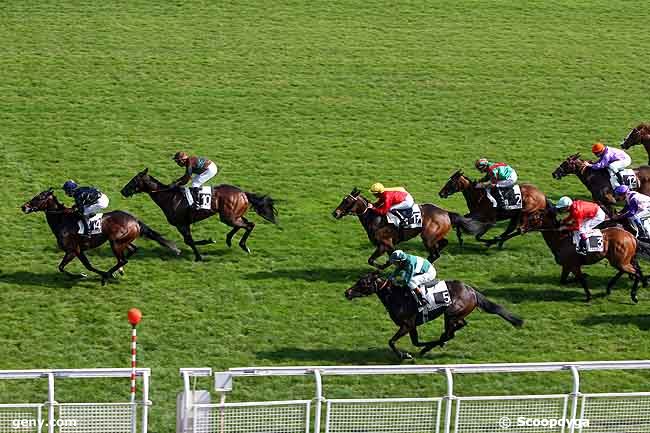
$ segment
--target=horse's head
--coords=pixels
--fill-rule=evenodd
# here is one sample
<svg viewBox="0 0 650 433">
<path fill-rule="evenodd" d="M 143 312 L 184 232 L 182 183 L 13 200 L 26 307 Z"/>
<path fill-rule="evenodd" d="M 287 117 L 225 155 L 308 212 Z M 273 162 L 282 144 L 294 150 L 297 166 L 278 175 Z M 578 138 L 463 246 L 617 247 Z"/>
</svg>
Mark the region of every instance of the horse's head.
<svg viewBox="0 0 650 433">
<path fill-rule="evenodd" d="M 366 275 L 360 279 L 351 287 L 344 292 L 345 297 L 349 300 L 359 297 L 365 297 L 373 294 L 384 288 L 388 281 L 380 277 L 379 270 Z"/>
<path fill-rule="evenodd" d="M 643 142 L 642 131 L 649 126 L 642 123 L 635 128 L 633 128 L 621 143 L 621 147 L 624 149 L 628 149 L 633 146 L 637 144 L 641 144 Z"/>
<path fill-rule="evenodd" d="M 468 179 L 464 177 L 463 171 L 459 169 L 449 178 L 447 182 L 439 192 L 439 196 L 442 198 L 446 198 L 458 192 L 465 190 L 470 183 Z"/>
<path fill-rule="evenodd" d="M 352 214 L 360 214 L 366 211 L 368 207 L 368 201 L 364 197 L 360 195 L 360 190 L 355 187 L 351 192 L 351 193 L 344 197 L 340 204 L 336 208 L 332 213 L 332 214 L 335 219 L 339 219 L 347 215 Z"/>
<path fill-rule="evenodd" d="M 580 153 L 575 154 L 571 155 L 564 160 L 552 174 L 554 179 L 560 179 L 565 176 L 571 174 L 579 174 L 586 163 L 580 158 Z"/>
<path fill-rule="evenodd" d="M 551 229 L 555 228 L 559 225 L 556 217 L 557 213 L 556 209 L 551 204 L 545 209 L 541 209 L 534 212 L 527 216 L 521 226 L 521 231 L 525 233 L 527 232 L 544 229 Z"/>
<path fill-rule="evenodd" d="M 26 214 L 33 212 L 49 210 L 50 209 L 57 209 L 60 205 L 53 192 L 53 188 L 49 188 L 49 189 L 40 193 L 34 197 L 30 200 L 26 202 L 21 206 L 21 210 Z"/>
<path fill-rule="evenodd" d="M 151 178 L 148 174 L 148 168 L 145 169 L 134 176 L 121 190 L 121 194 L 125 197 L 129 197 L 137 193 L 153 191 L 156 189 L 154 184 Z"/>
</svg>

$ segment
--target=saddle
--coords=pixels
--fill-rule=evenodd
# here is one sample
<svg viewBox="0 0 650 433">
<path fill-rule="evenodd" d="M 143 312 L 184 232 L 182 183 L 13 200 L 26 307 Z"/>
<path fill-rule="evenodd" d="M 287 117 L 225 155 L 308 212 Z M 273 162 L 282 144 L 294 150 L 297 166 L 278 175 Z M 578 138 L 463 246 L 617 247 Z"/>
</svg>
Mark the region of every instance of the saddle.
<svg viewBox="0 0 650 433">
<path fill-rule="evenodd" d="M 416 322 L 418 325 L 434 319 L 439 316 L 439 310 L 450 305 L 452 301 L 446 282 L 443 280 L 438 280 L 436 279 L 424 285 L 426 302 L 425 307 L 418 314 L 416 318 Z"/>
<path fill-rule="evenodd" d="M 493 187 L 486 191 L 487 194 L 494 207 L 509 210 L 517 210 L 523 208 L 523 203 L 521 191 L 519 185 L 515 185 L 511 187 L 501 188 Z"/>
<path fill-rule="evenodd" d="M 388 223 L 392 224 L 401 229 L 420 228 L 422 227 L 422 220 L 420 207 L 417 203 L 412 208 L 408 209 L 392 210 L 387 213 L 387 219 Z"/>
<path fill-rule="evenodd" d="M 638 189 L 639 185 L 639 181 L 633 169 L 624 169 L 617 174 L 610 171 L 610 183 L 613 189 L 622 184 L 628 186 L 632 190 Z"/>
<path fill-rule="evenodd" d="M 100 234 L 102 231 L 102 221 L 103 213 L 97 213 L 87 218 L 87 223 L 89 232 L 85 233 L 83 221 L 79 220 L 77 221 L 78 227 L 78 234 L 82 234 L 93 235 Z"/>
<path fill-rule="evenodd" d="M 200 188 L 183 187 L 183 191 L 186 199 L 189 206 L 194 207 L 200 209 L 209 210 L 211 209 L 212 195 L 212 187 L 208 186 L 203 186 Z M 198 190 L 195 195 L 192 190 Z M 197 201 L 197 205 L 195 206 L 195 200 Z"/>
<path fill-rule="evenodd" d="M 586 251 L 581 250 L 580 234 L 576 231 L 573 236 L 573 242 L 578 253 L 583 254 L 597 252 L 602 252 L 604 247 L 603 236 L 601 230 L 597 229 L 592 229 L 587 233 L 586 246 Z"/>
</svg>

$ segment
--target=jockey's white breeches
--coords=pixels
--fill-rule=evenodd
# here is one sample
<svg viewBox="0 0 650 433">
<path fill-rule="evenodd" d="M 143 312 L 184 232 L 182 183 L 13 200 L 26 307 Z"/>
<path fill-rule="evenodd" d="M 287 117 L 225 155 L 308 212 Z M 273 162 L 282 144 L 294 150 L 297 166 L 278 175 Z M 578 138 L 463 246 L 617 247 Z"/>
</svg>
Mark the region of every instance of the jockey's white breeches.
<svg viewBox="0 0 650 433">
<path fill-rule="evenodd" d="M 213 177 L 218 173 L 218 169 L 216 163 L 212 162 L 206 169 L 203 173 L 199 174 L 195 174 L 192 178 L 191 187 L 200 187 L 206 182 Z"/>
<path fill-rule="evenodd" d="M 514 169 L 509 179 L 501 180 L 496 182 L 494 186 L 498 188 L 502 188 L 511 187 L 517 183 L 518 177 Z"/>
<path fill-rule="evenodd" d="M 597 213 L 593 218 L 584 220 L 579 228 L 578 233 L 581 235 L 585 234 L 594 228 L 605 220 L 606 216 L 605 212 L 600 208 Z"/>
<path fill-rule="evenodd" d="M 407 194 L 404 200 L 401 202 L 397 204 L 390 207 L 389 211 L 394 210 L 411 209 L 414 205 L 414 201 L 413 197 L 409 194 Z"/>
<path fill-rule="evenodd" d="M 623 159 L 615 161 L 609 164 L 608 168 L 611 172 L 616 173 L 617 173 L 631 165 L 632 161 L 630 155 L 625 155 L 627 156 Z"/>
<path fill-rule="evenodd" d="M 108 207 L 109 203 L 109 199 L 103 192 L 97 202 L 89 206 L 84 207 L 83 212 L 83 216 L 87 216 L 91 214 L 95 214 Z"/>
<path fill-rule="evenodd" d="M 436 276 L 436 271 L 434 266 L 432 265 L 427 272 L 412 277 L 407 286 L 412 290 L 414 290 L 421 286 L 434 280 Z"/>
</svg>

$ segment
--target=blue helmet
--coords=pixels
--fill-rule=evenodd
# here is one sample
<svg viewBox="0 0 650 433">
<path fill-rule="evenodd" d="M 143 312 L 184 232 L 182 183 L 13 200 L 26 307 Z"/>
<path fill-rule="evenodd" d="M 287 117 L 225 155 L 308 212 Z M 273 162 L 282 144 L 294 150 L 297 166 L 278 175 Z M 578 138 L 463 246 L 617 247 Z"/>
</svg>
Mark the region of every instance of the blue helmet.
<svg viewBox="0 0 650 433">
<path fill-rule="evenodd" d="M 406 258 L 406 254 L 401 250 L 396 250 L 391 253 L 389 260 L 392 264 L 393 263 L 405 260 Z"/>
<path fill-rule="evenodd" d="M 67 180 L 63 185 L 63 187 L 62 187 L 65 192 L 69 192 L 75 190 L 78 186 L 78 184 L 72 180 Z"/>
<path fill-rule="evenodd" d="M 628 193 L 629 191 L 629 187 L 625 185 L 618 185 L 614 190 L 614 194 L 617 195 L 624 195 Z"/>
</svg>

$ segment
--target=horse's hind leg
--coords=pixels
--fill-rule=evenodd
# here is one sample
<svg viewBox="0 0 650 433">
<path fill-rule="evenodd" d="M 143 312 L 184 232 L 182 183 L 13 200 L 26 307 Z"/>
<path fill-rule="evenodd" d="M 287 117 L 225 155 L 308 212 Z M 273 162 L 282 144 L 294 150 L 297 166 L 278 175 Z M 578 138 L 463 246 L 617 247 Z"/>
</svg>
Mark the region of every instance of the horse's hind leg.
<svg viewBox="0 0 650 433">
<path fill-rule="evenodd" d="M 445 321 L 444 330 L 439 339 L 426 345 L 420 352 L 420 356 L 421 356 L 427 353 L 432 349 L 437 346 L 443 347 L 446 342 L 454 338 L 455 331 L 463 327 L 464 325 L 457 327 L 457 319 L 452 319 L 449 315 L 445 314 Z"/>
<path fill-rule="evenodd" d="M 107 279 L 111 278 L 116 271 L 126 265 L 128 262 L 124 251 L 128 249 L 128 244 L 113 242 L 112 240 L 110 243 L 113 252 L 117 260 L 116 264 L 105 273 L 107 274 L 102 280 L 102 285 L 104 285 Z"/>
<path fill-rule="evenodd" d="M 240 219 L 242 220 L 245 225 L 245 232 L 239 242 L 239 245 L 245 252 L 250 253 L 250 249 L 247 247 L 246 242 L 248 238 L 252 232 L 255 227 L 255 223 L 248 221 L 246 218 L 242 217 Z"/>
<path fill-rule="evenodd" d="M 623 275 L 624 271 L 620 270 L 619 270 L 615 276 L 610 279 L 607 285 L 606 292 L 607 295 L 611 295 L 612 289 L 615 285 L 619 278 Z"/>
<path fill-rule="evenodd" d="M 240 226 L 234 226 L 231 231 L 227 234 L 226 239 L 226 243 L 228 247 L 231 247 L 232 245 L 232 239 L 237 232 L 243 227 Z"/>
</svg>

